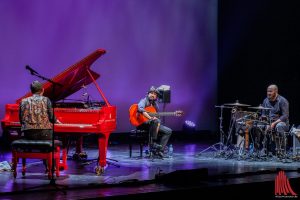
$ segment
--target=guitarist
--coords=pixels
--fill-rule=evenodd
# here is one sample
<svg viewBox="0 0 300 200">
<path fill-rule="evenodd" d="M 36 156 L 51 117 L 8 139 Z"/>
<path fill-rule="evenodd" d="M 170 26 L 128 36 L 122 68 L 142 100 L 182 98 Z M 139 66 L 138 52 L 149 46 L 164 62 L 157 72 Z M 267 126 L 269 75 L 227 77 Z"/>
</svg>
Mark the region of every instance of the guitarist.
<svg viewBox="0 0 300 200">
<path fill-rule="evenodd" d="M 147 93 L 147 96 L 139 101 L 138 106 L 138 112 L 148 119 L 148 120 L 136 128 L 139 128 L 137 129 L 149 130 L 153 140 L 152 148 L 154 154 L 159 156 L 162 157 L 164 156 L 164 150 L 172 133 L 171 129 L 161 124 L 161 123 L 160 119 L 154 116 L 152 117 L 146 112 L 145 108 L 146 108 L 152 105 L 155 109 L 157 113 L 159 109 L 157 101 L 158 97 L 160 94 L 158 90 L 153 86 L 152 86 Z"/>
</svg>

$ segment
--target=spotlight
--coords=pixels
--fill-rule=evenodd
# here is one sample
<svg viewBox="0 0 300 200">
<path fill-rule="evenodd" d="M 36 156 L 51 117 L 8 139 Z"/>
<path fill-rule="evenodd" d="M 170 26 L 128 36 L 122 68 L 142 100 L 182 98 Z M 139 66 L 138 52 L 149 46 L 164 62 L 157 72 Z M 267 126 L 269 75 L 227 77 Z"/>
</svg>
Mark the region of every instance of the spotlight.
<svg viewBox="0 0 300 200">
<path fill-rule="evenodd" d="M 184 124 L 183 125 L 183 131 L 188 133 L 192 133 L 196 131 L 196 124 L 193 122 L 189 120 L 185 120 Z"/>
<path fill-rule="evenodd" d="M 189 120 L 186 120 L 185 123 L 188 127 L 194 128 L 196 126 L 195 123 Z"/>
</svg>

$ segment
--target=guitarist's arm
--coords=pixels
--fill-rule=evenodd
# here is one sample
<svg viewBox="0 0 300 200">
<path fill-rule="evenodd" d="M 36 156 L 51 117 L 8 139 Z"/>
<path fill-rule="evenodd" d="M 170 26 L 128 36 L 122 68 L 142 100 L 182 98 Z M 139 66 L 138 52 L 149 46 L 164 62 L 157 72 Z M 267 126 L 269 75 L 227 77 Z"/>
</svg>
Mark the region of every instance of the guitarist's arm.
<svg viewBox="0 0 300 200">
<path fill-rule="evenodd" d="M 155 116 L 152 116 L 152 117 L 146 112 L 141 113 L 143 114 L 143 117 L 144 115 L 147 119 L 152 120 L 159 119 Z"/>
<path fill-rule="evenodd" d="M 152 117 L 147 113 L 145 109 L 146 105 L 146 100 L 145 98 L 141 100 L 140 101 L 138 104 L 138 112 L 142 113 L 143 115 L 144 116 L 148 119 L 150 120 L 157 119 L 156 117 Z"/>
<path fill-rule="evenodd" d="M 157 118 L 155 117 L 151 117 L 147 112 L 143 112 L 143 114 L 147 119 L 151 120 Z"/>
</svg>

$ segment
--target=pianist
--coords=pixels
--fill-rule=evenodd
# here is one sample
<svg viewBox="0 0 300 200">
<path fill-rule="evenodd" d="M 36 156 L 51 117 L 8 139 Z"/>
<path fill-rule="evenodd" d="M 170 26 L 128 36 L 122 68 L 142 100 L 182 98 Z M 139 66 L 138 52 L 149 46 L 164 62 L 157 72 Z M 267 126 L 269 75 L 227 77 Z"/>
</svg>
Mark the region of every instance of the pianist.
<svg viewBox="0 0 300 200">
<path fill-rule="evenodd" d="M 148 119 L 148 120 L 139 126 L 138 129 L 144 129 L 149 130 L 153 140 L 152 148 L 154 155 L 156 155 L 160 157 L 164 157 L 164 150 L 172 133 L 171 129 L 161 124 L 161 123 L 160 119 L 154 116 L 150 116 L 146 111 L 148 106 L 153 106 L 155 109 L 157 113 L 159 109 L 157 101 L 158 97 L 158 95 L 160 95 L 159 91 L 152 86 L 149 90 L 145 98 L 141 99 L 138 104 L 138 112 L 144 114 L 142 115 Z"/>
<path fill-rule="evenodd" d="M 19 109 L 19 117 L 21 125 L 21 131 L 23 132 L 26 139 L 35 140 L 52 140 L 52 129 L 53 125 L 52 123 L 53 119 L 56 123 L 61 123 L 54 117 L 51 102 L 47 97 L 43 96 L 44 88 L 43 90 L 42 84 L 38 81 L 33 81 L 30 86 L 30 91 L 31 89 L 32 96 L 22 99 Z"/>
<path fill-rule="evenodd" d="M 30 86 L 30 89 L 32 93 L 32 96 L 22 99 L 19 110 L 19 117 L 21 125 L 21 131 L 23 132 L 26 139 L 48 140 L 52 140 L 52 127 L 53 127 L 52 123 L 53 119 L 56 123 L 61 123 L 53 116 L 53 112 L 51 102 L 48 98 L 43 96 L 44 88 L 43 90 L 42 84 L 38 81 L 33 81 Z"/>
</svg>

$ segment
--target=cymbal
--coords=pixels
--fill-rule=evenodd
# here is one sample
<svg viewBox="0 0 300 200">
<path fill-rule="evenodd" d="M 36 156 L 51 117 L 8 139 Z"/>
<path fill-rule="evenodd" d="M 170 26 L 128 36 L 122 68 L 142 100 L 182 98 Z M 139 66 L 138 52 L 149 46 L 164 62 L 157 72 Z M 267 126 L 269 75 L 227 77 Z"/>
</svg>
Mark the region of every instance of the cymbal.
<svg viewBox="0 0 300 200">
<path fill-rule="evenodd" d="M 234 107 L 225 106 L 223 105 L 219 106 L 217 105 L 214 107 L 219 108 L 228 108 L 232 109 Z"/>
<path fill-rule="evenodd" d="M 237 101 L 234 103 L 228 103 L 223 105 L 232 106 L 243 107 L 247 107 L 251 105 L 243 104 L 242 104 Z"/>
<path fill-rule="evenodd" d="M 249 107 L 249 108 L 263 110 L 270 110 L 273 108 L 262 107 L 264 106 L 260 105 L 257 107 Z"/>
</svg>

